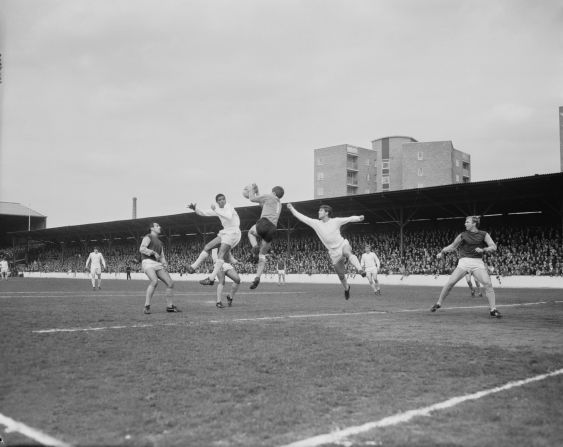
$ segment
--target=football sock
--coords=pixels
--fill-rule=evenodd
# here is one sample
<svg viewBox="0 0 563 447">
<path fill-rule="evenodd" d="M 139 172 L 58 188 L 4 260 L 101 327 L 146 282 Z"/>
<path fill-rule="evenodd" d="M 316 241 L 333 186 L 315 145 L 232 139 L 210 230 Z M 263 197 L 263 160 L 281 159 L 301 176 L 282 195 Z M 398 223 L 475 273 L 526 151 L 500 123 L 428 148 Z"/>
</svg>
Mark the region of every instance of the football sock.
<svg viewBox="0 0 563 447">
<path fill-rule="evenodd" d="M 361 270 L 362 270 L 360 263 L 357 257 L 353 254 L 349 256 L 349 260 L 350 262 L 355 268 L 358 272 Z"/>
<path fill-rule="evenodd" d="M 192 268 L 197 269 L 199 266 L 209 255 L 206 251 L 202 251 L 196 260 L 191 266 Z"/>
<path fill-rule="evenodd" d="M 214 281 L 218 273 L 221 269 L 225 261 L 221 259 L 217 259 L 217 260 L 214 265 L 214 269 L 212 273 L 209 275 L 209 279 L 212 281 Z"/>
<path fill-rule="evenodd" d="M 235 283 L 233 283 L 231 289 L 230 293 L 232 300 L 237 292 L 240 285 L 240 282 L 239 284 Z"/>
</svg>

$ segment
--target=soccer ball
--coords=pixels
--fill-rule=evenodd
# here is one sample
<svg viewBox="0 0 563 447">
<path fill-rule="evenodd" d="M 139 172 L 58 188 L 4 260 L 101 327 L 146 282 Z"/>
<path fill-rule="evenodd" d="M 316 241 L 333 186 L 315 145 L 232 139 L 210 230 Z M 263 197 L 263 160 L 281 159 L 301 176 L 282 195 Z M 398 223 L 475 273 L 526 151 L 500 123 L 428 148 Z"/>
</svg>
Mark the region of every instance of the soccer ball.
<svg viewBox="0 0 563 447">
<path fill-rule="evenodd" d="M 250 195 L 250 191 L 253 187 L 252 184 L 251 184 L 244 186 L 242 193 L 243 196 L 248 199 Z M 254 190 L 254 192 L 257 196 L 258 194 L 258 187 L 255 187 Z"/>
</svg>

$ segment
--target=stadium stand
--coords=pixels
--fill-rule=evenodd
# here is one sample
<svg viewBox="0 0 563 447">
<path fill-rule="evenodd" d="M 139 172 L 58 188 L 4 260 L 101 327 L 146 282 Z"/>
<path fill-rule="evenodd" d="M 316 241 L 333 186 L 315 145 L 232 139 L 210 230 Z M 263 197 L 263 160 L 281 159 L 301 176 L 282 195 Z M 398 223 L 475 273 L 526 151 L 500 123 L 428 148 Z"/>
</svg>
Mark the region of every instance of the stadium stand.
<svg viewBox="0 0 563 447">
<path fill-rule="evenodd" d="M 435 255 L 462 231 L 465 215 L 483 214 L 481 227 L 490 233 L 500 249 L 485 260 L 497 275 L 563 275 L 563 172 L 515 179 L 454 185 L 414 190 L 343 197 L 294 203 L 295 207 L 303 213 L 315 217 L 320 204 L 326 203 L 333 207 L 337 215 L 365 214 L 367 223 L 347 225 L 342 232 L 358 255 L 366 243 L 370 243 L 382 261 L 382 273 L 435 275 L 451 273 L 457 261 L 455 254 L 439 261 Z M 141 239 L 153 221 L 159 222 L 167 232 L 163 237 L 171 272 L 184 273 L 186 265 L 196 258 L 205 243 L 220 229 L 218 219 L 203 219 L 191 213 L 50 229 L 9 232 L 12 244 L 1 250 L 12 259 L 25 260 L 20 267 L 32 271 L 57 272 L 83 272 L 86 259 L 93 246 L 97 245 L 105 256 L 109 272 L 124 272 L 128 264 L 137 272 L 140 266 L 133 261 Z M 309 228 L 301 224 L 284 208 L 280 220 L 278 233 L 268 263 L 268 272 L 274 273 L 279 257 L 286 257 L 287 273 L 332 273 L 332 268 L 325 249 Z M 233 253 L 241 262 L 236 266 L 240 273 L 251 273 L 256 269 L 250 258 L 250 247 L 245 236 Z M 259 213 L 259 206 L 236 208 L 241 218 L 241 228 L 245 231 L 254 223 Z M 202 273 L 210 271 L 212 262 L 208 261 L 198 269 Z"/>
</svg>

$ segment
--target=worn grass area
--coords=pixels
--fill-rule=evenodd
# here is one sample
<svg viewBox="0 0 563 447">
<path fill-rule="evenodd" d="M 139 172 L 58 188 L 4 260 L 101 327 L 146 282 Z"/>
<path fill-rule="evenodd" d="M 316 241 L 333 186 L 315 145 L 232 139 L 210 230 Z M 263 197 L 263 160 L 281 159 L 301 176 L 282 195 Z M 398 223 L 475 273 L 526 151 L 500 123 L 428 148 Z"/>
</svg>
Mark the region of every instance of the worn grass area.
<svg viewBox="0 0 563 447">
<path fill-rule="evenodd" d="M 165 314 L 162 290 L 158 290 L 153 303 L 153 315 L 143 315 L 144 281 L 104 281 L 103 290 L 94 292 L 87 281 L 56 279 L 18 279 L 0 283 L 1 324 L 0 413 L 69 443 L 84 446 L 277 446 L 377 419 L 563 368 L 563 305 L 560 290 L 497 289 L 497 300 L 505 317 L 500 320 L 489 319 L 485 298 L 471 298 L 465 288 L 455 288 L 444 309 L 432 315 L 428 310 L 437 298 L 438 288 L 386 287 L 382 297 L 373 296 L 367 286 L 353 286 L 351 301 L 344 301 L 340 285 L 261 285 L 253 292 L 244 283 L 233 307 L 219 310 L 214 307 L 215 289 L 185 282 L 176 284 L 176 301 L 183 314 Z M 403 424 L 359 435 L 343 444 L 350 446 L 448 445 L 463 446 L 502 445 L 563 445 L 563 376 L 558 376 L 473 401 Z M 10 445 L 35 443 L 16 433 L 4 433 L 1 425 L 0 432 Z M 77 329 L 69 332 L 36 332 L 51 329 Z"/>
</svg>

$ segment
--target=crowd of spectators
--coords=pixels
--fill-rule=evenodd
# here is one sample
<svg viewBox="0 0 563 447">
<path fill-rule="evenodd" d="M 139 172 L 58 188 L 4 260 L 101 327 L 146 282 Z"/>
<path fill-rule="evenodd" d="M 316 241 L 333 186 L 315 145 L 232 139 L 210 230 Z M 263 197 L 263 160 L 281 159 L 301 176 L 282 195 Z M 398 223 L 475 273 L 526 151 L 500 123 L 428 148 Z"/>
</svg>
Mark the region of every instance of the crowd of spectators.
<svg viewBox="0 0 563 447">
<path fill-rule="evenodd" d="M 450 274 L 457 264 L 457 256 L 452 253 L 441 259 L 436 259 L 436 254 L 444 247 L 452 242 L 460 231 L 459 225 L 452 228 L 405 229 L 403 236 L 403 249 L 401 254 L 400 236 L 398 230 L 378 231 L 363 233 L 354 232 L 354 226 L 347 226 L 344 236 L 349 240 L 356 255 L 360 257 L 366 244 L 370 245 L 381 260 L 381 274 L 420 274 L 427 275 Z M 504 276 L 519 275 L 540 275 L 563 276 L 563 243 L 561 229 L 548 226 L 499 226 L 487 229 L 498 246 L 497 252 L 486 256 L 485 261 L 495 274 Z M 276 273 L 279 260 L 284 260 L 287 274 L 331 274 L 333 270 L 327 251 L 314 233 L 308 232 L 292 234 L 289 240 L 284 232 L 279 231 L 268 258 L 266 273 Z M 93 246 L 75 245 L 65 246 L 53 244 L 46 245 L 36 244 L 27 254 L 28 264 L 23 267 L 30 271 L 57 272 L 80 272 L 85 270 L 85 262 Z M 176 238 L 169 240 L 163 238 L 170 272 L 184 274 L 187 266 L 195 260 L 204 246 L 203 238 L 193 238 L 188 239 Z M 124 272 L 129 265 L 133 271 L 141 271 L 139 263 L 135 261 L 138 245 L 134 240 L 115 241 L 98 246 L 107 263 L 107 271 L 111 273 Z M 256 265 L 252 258 L 248 240 L 244 236 L 241 242 L 232 252 L 239 262 L 236 267 L 240 273 L 255 273 Z M 207 273 L 213 269 L 210 257 L 198 269 L 198 273 Z"/>
</svg>

